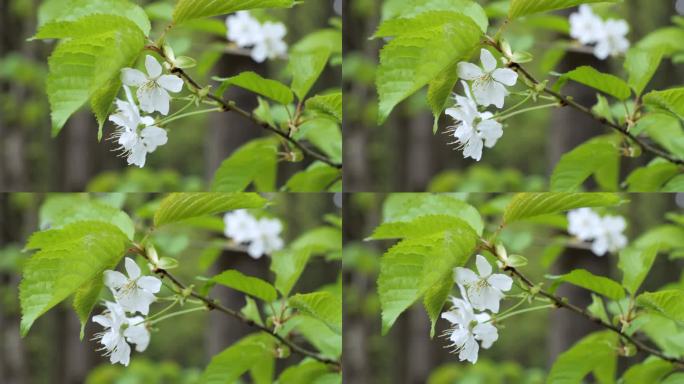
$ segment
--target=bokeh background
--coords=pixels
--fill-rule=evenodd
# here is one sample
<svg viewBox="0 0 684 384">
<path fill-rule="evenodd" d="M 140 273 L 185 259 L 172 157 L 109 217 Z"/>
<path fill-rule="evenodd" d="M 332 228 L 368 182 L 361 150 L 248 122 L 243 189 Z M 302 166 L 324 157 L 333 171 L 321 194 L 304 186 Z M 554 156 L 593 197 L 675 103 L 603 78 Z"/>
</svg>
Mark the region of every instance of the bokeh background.
<svg viewBox="0 0 684 384">
<path fill-rule="evenodd" d="M 556 357 L 585 335 L 597 329 L 595 324 L 566 310 L 545 310 L 526 313 L 508 319 L 499 330 L 499 338 L 489 350 L 480 349 L 477 365 L 462 362 L 445 348 L 448 343 L 441 337 L 429 338 L 430 322 L 421 302 L 416 304 L 400 316 L 387 335 L 381 337 L 381 316 L 376 284 L 382 253 L 395 242 L 383 241 L 364 241 L 382 221 L 382 206 L 388 194 L 359 193 L 346 195 L 344 215 L 344 239 L 343 268 L 344 290 L 344 342 L 343 365 L 346 382 L 357 384 L 419 384 L 500 384 L 509 383 L 540 384 L 545 382 L 545 375 Z M 509 226 L 500 235 L 509 253 L 524 255 L 530 263 L 521 269 L 532 281 L 541 282 L 545 274 L 560 274 L 579 268 L 619 280 L 621 273 L 617 268 L 617 255 L 598 257 L 586 249 L 557 246 L 559 231 L 528 223 L 519 223 Z M 665 213 L 684 213 L 684 194 L 630 194 L 624 196 L 630 202 L 607 211 L 623 215 L 629 223 L 625 234 L 631 241 L 648 229 L 666 223 Z M 684 288 L 684 261 L 681 257 L 669 259 L 665 254 L 660 254 L 642 288 L 646 290 L 656 289 L 672 282 Z M 480 210 L 491 232 L 499 222 L 502 210 L 512 195 L 475 193 L 459 195 Z M 589 306 L 591 299 L 587 291 L 563 283 L 557 292 L 579 306 Z M 684 352 L 684 339 L 681 331 L 666 336 Z M 620 371 L 643 359 L 644 354 L 632 359 L 621 359 Z M 439 335 L 447 328 L 448 322 L 439 319 L 435 334 Z"/>
<path fill-rule="evenodd" d="M 193 190 L 205 190 L 221 162 L 245 142 L 265 134 L 261 128 L 235 114 L 214 114 L 180 120 L 170 125 L 169 142 L 150 156 L 144 169 L 127 166 L 126 161 L 115 154 L 116 143 L 109 140 L 97 141 L 97 123 L 87 108 L 74 115 L 56 139 L 51 137 L 48 100 L 44 90 L 47 71 L 47 59 L 55 42 L 27 41 L 36 31 L 37 15 L 41 0 L 0 0 L 0 191 L 10 192 L 17 191 L 112 191 L 147 192 Z M 247 70 L 254 71 L 266 77 L 287 81 L 286 61 L 278 60 L 258 64 L 245 56 L 226 53 L 227 47 L 225 17 L 217 17 L 174 29 L 168 38 L 176 54 L 190 56 L 198 60 L 198 66 L 188 71 L 201 84 L 209 84 L 212 76 L 228 77 Z M 292 9 L 274 10 L 267 14 L 256 12 L 257 17 L 276 19 L 286 24 L 288 32 L 285 40 L 290 46 L 308 33 L 329 26 L 330 17 L 339 16 L 340 0 L 318 0 L 303 2 Z M 146 9 L 153 23 L 152 36 L 157 36 L 168 23 L 174 0 L 134 0 Z M 319 91 L 340 85 L 341 67 L 328 67 L 312 91 Z M 257 106 L 257 97 L 232 86 L 224 96 L 249 110 Z M 297 163 L 281 163 L 278 185 L 308 165 L 307 161 Z M 105 136 L 111 133 L 113 128 L 109 122 L 105 127 Z"/>
<path fill-rule="evenodd" d="M 354 192 L 430 191 L 441 192 L 487 192 L 533 190 L 548 190 L 548 177 L 561 155 L 591 137 L 610 132 L 604 127 L 570 108 L 538 111 L 517 116 L 508 120 L 509 126 L 504 128 L 504 134 L 493 149 L 485 149 L 481 162 L 463 158 L 462 154 L 446 144 L 453 140 L 441 133 L 432 135 L 433 118 L 425 100 L 425 90 L 419 92 L 399 105 L 381 127 L 376 124 L 377 96 L 374 83 L 379 50 L 384 42 L 380 39 L 369 40 L 383 18 L 383 0 L 347 0 L 344 4 L 344 36 L 345 61 L 343 65 L 345 163 L 345 191 Z M 622 73 L 622 59 L 599 61 L 588 53 L 568 52 L 565 56 L 558 44 L 569 38 L 541 16 L 527 18 L 525 22 L 511 23 L 504 36 L 515 50 L 526 50 L 534 55 L 535 61 L 524 64 L 538 80 L 550 71 L 565 72 L 582 65 L 590 65 L 604 72 Z M 626 19 L 631 28 L 628 38 L 632 44 L 657 28 L 672 25 L 671 17 L 684 13 L 684 2 L 680 0 L 625 0 L 613 6 L 596 7 L 604 19 L 608 17 Z M 683 83 L 684 67 L 665 59 L 648 88 L 662 89 Z M 565 93 L 571 95 L 582 104 L 592 106 L 596 103 L 595 91 L 571 82 L 565 89 Z M 492 17 L 504 2 L 493 0 L 476 0 Z M 651 159 L 644 157 L 623 161 L 623 175 L 635 167 L 645 164 Z M 440 130 L 453 123 L 442 116 Z M 566 18 L 573 9 L 555 13 Z M 497 28 L 497 24 L 490 20 L 490 28 Z"/>
<path fill-rule="evenodd" d="M 22 339 L 19 335 L 20 314 L 18 296 L 21 265 L 30 254 L 21 252 L 26 240 L 38 228 L 40 204 L 48 194 L 0 194 L 0 384 L 194 384 L 211 357 L 254 330 L 240 322 L 221 313 L 196 312 L 159 323 L 157 332 L 153 332 L 149 348 L 143 353 L 132 352 L 130 366 L 113 365 L 96 350 L 100 347 L 90 339 L 103 328 L 91 322 L 86 326 L 84 342 L 79 339 L 80 323 L 68 300 L 54 308 L 37 320 L 28 335 Z M 178 258 L 180 267 L 173 272 L 183 282 L 201 287 L 203 280 L 195 280 L 196 276 L 212 276 L 226 269 L 236 269 L 246 274 L 273 281 L 267 256 L 254 260 L 244 253 L 221 249 L 221 244 L 228 246 L 227 239 L 221 235 L 179 227 L 155 233 L 153 240 L 160 254 Z M 268 196 L 273 204 L 269 206 L 268 213 L 282 220 L 284 227 L 283 238 L 286 244 L 307 230 L 323 225 L 325 214 L 341 215 L 341 196 L 330 194 L 274 194 Z M 340 261 L 328 261 L 317 257 L 311 259 L 295 288 L 294 292 L 309 292 L 322 286 L 337 283 L 341 266 Z M 98 194 L 93 196 L 111 204 L 122 205 L 127 212 L 136 212 L 137 217 L 149 217 L 160 195 L 144 194 Z M 239 309 L 245 306 L 244 294 L 217 285 L 209 294 L 230 308 Z M 288 359 L 278 361 L 277 372 L 300 361 L 300 355 L 292 354 Z M 152 305 L 152 312 L 161 309 L 165 303 Z"/>
</svg>

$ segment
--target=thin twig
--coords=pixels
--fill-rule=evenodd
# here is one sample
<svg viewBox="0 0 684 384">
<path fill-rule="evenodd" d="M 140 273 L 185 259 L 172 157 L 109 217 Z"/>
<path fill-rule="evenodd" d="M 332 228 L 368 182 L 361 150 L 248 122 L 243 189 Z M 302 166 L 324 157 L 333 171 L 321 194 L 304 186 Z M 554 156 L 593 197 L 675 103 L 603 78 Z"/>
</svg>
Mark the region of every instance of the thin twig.
<svg viewBox="0 0 684 384">
<path fill-rule="evenodd" d="M 569 106 L 576 109 L 604 125 L 606 125 L 635 142 L 643 151 L 648 152 L 656 156 L 678 165 L 684 165 L 684 159 L 678 158 L 646 142 L 630 132 L 627 127 L 619 125 L 605 118 L 594 113 L 591 109 L 576 102 L 571 98 L 564 96 L 548 87 L 544 87 L 543 92 L 555 98 L 560 102 L 562 106 Z M 535 85 L 539 85 L 541 83 L 535 78 L 523 67 L 518 63 L 512 62 L 508 66 L 522 75 Z M 498 42 L 489 39 L 484 41 L 499 51 L 499 52 L 504 53 Z"/>
<path fill-rule="evenodd" d="M 640 341 L 625 333 L 618 327 L 610 323 L 605 322 L 601 319 L 593 315 L 586 310 L 570 303 L 567 299 L 553 294 L 538 287 L 533 282 L 514 267 L 505 265 L 503 270 L 509 273 L 512 277 L 516 277 L 525 284 L 528 288 L 532 289 L 540 295 L 552 300 L 555 305 L 559 308 L 564 308 L 576 313 L 603 327 L 616 333 L 626 340 L 634 345 L 637 349 L 660 358 L 664 360 L 678 365 L 684 367 L 684 359 L 671 357 L 666 356 L 660 351 L 647 345 Z M 501 255 L 499 255 L 495 247 L 488 243 L 483 243 L 482 247 L 495 255 L 498 260 L 504 261 Z"/>
<path fill-rule="evenodd" d="M 209 92 L 206 97 L 214 101 L 220 105 L 222 110 L 226 112 L 231 111 L 236 113 L 251 121 L 258 126 L 263 128 L 276 134 L 290 143 L 300 150 L 306 155 L 329 165 L 334 168 L 341 169 L 343 165 L 333 161 L 324 155 L 317 152 L 305 146 L 279 129 L 259 119 L 252 113 L 239 107 L 233 101 L 227 101 Z M 204 89 L 181 68 L 173 67 L 170 71 L 180 77 L 196 91 Z M 154 45 L 147 45 L 146 49 L 153 51 L 160 55 L 165 61 L 169 62 L 163 51 Z"/>
</svg>

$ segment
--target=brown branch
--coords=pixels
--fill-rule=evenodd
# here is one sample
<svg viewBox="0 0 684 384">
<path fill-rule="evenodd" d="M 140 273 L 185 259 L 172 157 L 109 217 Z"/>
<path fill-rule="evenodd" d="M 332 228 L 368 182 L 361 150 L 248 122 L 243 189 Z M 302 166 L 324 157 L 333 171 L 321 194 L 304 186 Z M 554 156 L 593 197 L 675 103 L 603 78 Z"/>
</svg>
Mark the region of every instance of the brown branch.
<svg viewBox="0 0 684 384">
<path fill-rule="evenodd" d="M 555 98 L 560 102 L 562 106 L 569 106 L 583 113 L 602 124 L 608 126 L 636 143 L 643 151 L 648 152 L 658 157 L 660 157 L 670 162 L 681 166 L 684 165 L 684 159 L 678 158 L 646 142 L 630 132 L 626 126 L 622 126 L 596 114 L 589 108 L 575 102 L 572 98 L 564 96 L 548 87 L 544 87 L 543 92 Z M 511 62 L 508 66 L 526 78 L 535 85 L 542 84 L 535 78 L 523 67 L 519 63 Z M 491 39 L 486 39 L 485 43 L 493 47 L 503 54 L 504 53 L 499 43 Z"/>
<path fill-rule="evenodd" d="M 206 97 L 212 100 L 220 105 L 222 111 L 227 112 L 231 111 L 236 113 L 251 121 L 258 126 L 266 130 L 273 132 L 300 150 L 305 155 L 338 169 L 342 169 L 342 164 L 333 161 L 324 155 L 317 152 L 305 146 L 286 133 L 275 127 L 259 119 L 252 113 L 239 107 L 233 101 L 227 101 L 209 92 Z M 181 68 L 173 67 L 170 71 L 181 78 L 192 87 L 195 92 L 205 89 L 193 79 Z M 155 52 L 161 56 L 167 63 L 172 64 L 161 49 L 153 45 L 149 45 L 144 48 Z"/>
<path fill-rule="evenodd" d="M 665 355 L 660 351 L 647 345 L 631 336 L 624 333 L 620 328 L 593 315 L 586 310 L 570 303 L 567 299 L 553 294 L 538 287 L 533 282 L 514 267 L 505 265 L 503 270 L 509 273 L 512 277 L 516 277 L 525 284 L 528 288 L 532 289 L 540 295 L 549 299 L 559 308 L 564 308 L 580 315 L 599 325 L 616 333 L 626 340 L 634 345 L 637 349 L 660 358 L 671 363 L 684 367 L 684 359 L 680 358 L 669 357 Z M 504 259 L 490 243 L 483 242 L 482 247 L 495 255 L 495 257 L 505 263 Z"/>
</svg>

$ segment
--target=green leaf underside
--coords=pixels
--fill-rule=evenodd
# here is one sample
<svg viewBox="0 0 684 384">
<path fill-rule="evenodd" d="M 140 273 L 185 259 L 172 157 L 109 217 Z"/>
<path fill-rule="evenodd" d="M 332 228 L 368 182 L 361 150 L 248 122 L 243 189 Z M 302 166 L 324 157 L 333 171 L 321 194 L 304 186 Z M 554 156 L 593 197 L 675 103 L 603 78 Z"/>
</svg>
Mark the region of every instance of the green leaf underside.
<svg viewBox="0 0 684 384">
<path fill-rule="evenodd" d="M 394 107 L 400 102 L 427 84 L 449 67 L 454 67 L 459 61 L 468 57 L 478 45 L 482 32 L 471 18 L 460 13 L 444 11 L 440 12 L 427 12 L 410 19 L 393 19 L 382 24 L 376 34 L 377 37 L 395 36 L 382 49 L 380 56 L 380 64 L 376 79 L 376 83 L 380 99 L 378 119 L 379 123 L 384 122 Z"/>
<path fill-rule="evenodd" d="M 652 107 L 662 109 L 676 116 L 681 120 L 684 120 L 684 87 L 681 87 L 663 91 L 654 91 L 650 92 L 644 96 L 644 103 Z"/>
<path fill-rule="evenodd" d="M 454 87 L 458 79 L 458 72 L 452 68 L 448 67 L 437 76 L 437 77 L 430 81 L 428 85 L 427 100 L 432 110 L 434 122 L 433 125 L 433 133 L 437 133 L 439 127 L 438 122 L 441 115 L 446 108 L 451 99 L 451 95 Z"/>
<path fill-rule="evenodd" d="M 654 262 L 661 244 L 656 244 L 644 249 L 633 247 L 623 249 L 619 254 L 618 268 L 623 272 L 622 284 L 631 294 L 635 294 L 650 270 Z"/>
<path fill-rule="evenodd" d="M 610 193 L 585 193 L 544 192 L 540 193 L 524 193 L 516 194 L 504 211 L 504 223 L 509 223 L 527 218 L 585 207 L 597 207 L 618 205 L 623 201 L 618 194 Z"/>
<path fill-rule="evenodd" d="M 67 224 L 79 221 L 97 221 L 108 222 L 116 226 L 132 241 L 135 231 L 135 226 L 132 220 L 125 212 L 103 203 L 90 199 L 86 196 L 70 194 L 64 195 L 51 195 L 42 205 L 39 214 L 40 228 L 49 228 L 54 229 L 62 227 Z"/>
<path fill-rule="evenodd" d="M 621 285 L 609 278 L 595 275 L 590 272 L 583 269 L 575 269 L 569 273 L 557 277 L 558 281 L 566 282 L 592 291 L 614 300 L 618 300 L 625 297 L 625 293 Z"/>
<path fill-rule="evenodd" d="M 684 290 L 673 289 L 671 290 L 664 290 L 656 292 L 647 292 L 642 294 L 637 297 L 637 304 L 641 306 L 649 309 L 663 316 L 676 322 L 681 326 L 684 326 Z"/>
<path fill-rule="evenodd" d="M 306 294 L 297 294 L 293 296 L 288 300 L 289 306 L 298 310 L 302 313 L 321 321 L 330 329 L 337 334 L 342 334 L 342 302 L 340 298 L 328 292 L 315 292 Z"/>
<path fill-rule="evenodd" d="M 242 10 L 246 10 L 266 8 L 289 8 L 295 4 L 295 0 L 179 0 L 173 12 L 173 20 L 177 25 L 189 20 L 231 13 Z"/>
<path fill-rule="evenodd" d="M 250 141 L 238 149 L 220 165 L 215 174 L 211 186 L 211 190 L 215 192 L 239 192 L 245 190 L 249 185 L 253 183 L 257 190 L 266 191 L 271 191 L 275 190 L 276 175 L 277 169 L 277 141 L 273 138 L 264 138 Z"/>
<path fill-rule="evenodd" d="M 120 70 L 124 67 L 131 66 L 144 46 L 145 36 L 134 23 L 123 17 L 111 15 L 89 15 L 68 24 L 86 24 L 95 27 L 101 25 L 99 29 L 91 31 L 89 27 L 79 28 L 65 28 L 63 24 L 59 27 L 49 23 L 44 28 L 48 31 L 43 34 L 39 31 L 39 36 L 50 36 L 49 32 L 54 32 L 56 36 L 70 38 L 59 43 L 48 60 L 49 70 L 46 88 L 51 108 L 53 135 L 57 135 L 70 116 L 89 100 L 101 127 L 109 114 L 116 92 L 120 87 Z"/>
<path fill-rule="evenodd" d="M 269 359 L 274 359 L 275 339 L 268 335 L 264 334 L 253 334 L 247 336 L 229 347 L 213 357 L 201 377 L 199 382 L 206 384 L 221 384 L 232 383 L 236 381 L 245 373 L 257 365 L 262 364 Z"/>
<path fill-rule="evenodd" d="M 225 84 L 234 85 L 258 94 L 284 105 L 288 105 L 293 102 L 294 97 L 293 93 L 287 86 L 276 80 L 266 79 L 254 72 L 247 71 L 235 76 L 223 79 L 217 79 Z"/>
<path fill-rule="evenodd" d="M 509 10 L 509 17 L 514 18 L 531 14 L 567 8 L 573 7 L 582 4 L 604 2 L 615 2 L 619 0 L 512 0 Z"/>
<path fill-rule="evenodd" d="M 560 354 L 554 363 L 546 380 L 546 384 L 574 384 L 581 383 L 584 377 L 593 372 L 595 376 L 601 383 L 603 378 L 607 377 L 611 380 L 615 373 L 617 361 L 617 339 L 616 335 L 608 331 L 593 333 L 585 337 L 572 346 L 571 348 Z"/>
<path fill-rule="evenodd" d="M 422 296 L 425 295 L 424 303 L 433 327 L 448 296 L 448 292 L 441 283 L 451 280 L 452 268 L 465 264 L 475 248 L 477 235 L 466 223 L 454 226 L 448 230 L 421 237 L 409 238 L 403 240 L 391 248 L 384 254 L 381 260 L 380 274 L 378 280 L 378 290 L 382 311 L 382 330 L 384 334 L 389 330 L 398 316 Z"/>
<path fill-rule="evenodd" d="M 154 225 L 157 227 L 189 218 L 216 214 L 228 211 L 239 209 L 261 208 L 265 206 L 267 201 L 255 193 L 173 193 L 163 199 L 154 216 Z"/>
<path fill-rule="evenodd" d="M 104 281 L 100 278 L 94 278 L 76 290 L 73 302 L 73 307 L 79 318 L 81 324 L 80 337 L 83 341 L 85 327 L 90 317 L 92 310 L 98 301 L 100 296 L 101 291 L 104 286 Z M 113 263 L 105 269 L 114 269 L 117 263 Z"/>
<path fill-rule="evenodd" d="M 608 138 L 600 137 L 585 142 L 576 147 L 563 155 L 555 167 L 551 177 L 551 190 L 559 192 L 576 192 L 591 175 L 598 175 L 602 171 L 609 171 L 610 182 L 606 182 L 615 189 L 617 189 L 618 175 L 618 168 L 620 155 L 614 138 Z"/>
<path fill-rule="evenodd" d="M 307 110 L 319 112 L 332 117 L 340 123 L 342 122 L 342 103 L 343 97 L 341 91 L 324 95 L 317 95 L 308 99 L 305 104 Z"/>
<path fill-rule="evenodd" d="M 102 279 L 102 272 L 115 266 L 126 251 L 127 237 L 117 227 L 107 223 L 94 221 L 84 221 L 67 224 L 63 228 L 38 232 L 30 237 L 26 249 L 40 249 L 25 263 L 20 290 L 20 297 L 22 313 L 21 334 L 25 336 L 36 319 L 82 287 L 84 290 L 78 294 L 77 311 L 81 317 L 91 309 L 96 283 L 88 287 L 93 279 Z"/>
<path fill-rule="evenodd" d="M 569 79 L 598 90 L 610 95 L 620 100 L 625 100 L 630 97 L 631 93 L 629 86 L 621 79 L 614 75 L 600 72 L 592 67 L 588 66 L 582 66 L 562 75 L 558 81 L 554 86 L 555 91 L 560 89 L 568 79 Z"/>
<path fill-rule="evenodd" d="M 267 302 L 271 302 L 277 300 L 277 293 L 274 287 L 269 283 L 259 278 L 245 275 L 236 270 L 227 270 L 211 278 L 213 281 L 217 283 L 244 293 Z"/>
</svg>

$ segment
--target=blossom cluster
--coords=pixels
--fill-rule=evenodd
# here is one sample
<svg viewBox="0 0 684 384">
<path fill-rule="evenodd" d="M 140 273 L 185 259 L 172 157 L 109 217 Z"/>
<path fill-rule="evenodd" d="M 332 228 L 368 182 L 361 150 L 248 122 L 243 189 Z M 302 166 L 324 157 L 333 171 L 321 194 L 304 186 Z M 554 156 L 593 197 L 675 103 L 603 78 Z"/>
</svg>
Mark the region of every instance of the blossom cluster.
<svg viewBox="0 0 684 384">
<path fill-rule="evenodd" d="M 598 15 L 594 14 L 591 7 L 587 5 L 581 5 L 578 12 L 571 14 L 569 18 L 570 24 L 570 36 L 574 38 L 584 45 L 590 45 L 594 44 L 593 53 L 599 59 L 604 60 L 610 56 L 615 56 L 626 52 L 630 45 L 629 41 L 625 37 L 629 31 L 629 26 L 625 20 L 608 19 L 604 21 Z"/>
<path fill-rule="evenodd" d="M 237 210 L 225 214 L 224 218 L 225 228 L 225 235 L 237 243 L 247 245 L 247 252 L 252 258 L 257 259 L 266 254 L 282 249 L 284 244 L 280 236 L 282 229 L 282 225 L 280 221 L 276 219 L 263 218 L 257 219 L 251 215 L 245 210 Z"/>
<path fill-rule="evenodd" d="M 268 59 L 274 59 L 287 53 L 287 45 L 283 40 L 287 32 L 286 27 L 281 23 L 276 23 L 268 21 L 262 24 L 246 11 L 240 11 L 226 18 L 226 23 L 228 31 L 227 36 L 228 40 L 233 41 L 238 47 L 250 49 L 250 55 L 253 60 L 260 63 Z"/>
<path fill-rule="evenodd" d="M 458 67 L 458 74 L 461 79 L 466 80 L 461 82 L 466 96 L 454 95 L 456 103 L 453 107 L 446 109 L 445 113 L 454 119 L 456 124 L 449 127 L 449 131 L 457 141 L 452 143 L 463 149 L 464 158 L 470 157 L 477 161 L 481 160 L 483 145 L 491 149 L 503 134 L 502 124 L 494 119 L 494 115 L 488 111 L 480 111 L 478 105 L 485 108 L 492 104 L 499 109 L 503 108 L 505 98 L 508 93 L 506 86 L 516 85 L 518 74 L 509 68 L 497 68 L 498 62 L 491 52 L 483 48 L 480 55 L 482 67 L 468 62 L 459 62 Z M 470 86 L 466 81 L 471 81 Z"/>
<path fill-rule="evenodd" d="M 568 221 L 568 232 L 582 241 L 591 242 L 591 251 L 598 256 L 602 256 L 607 252 L 616 252 L 623 248 L 627 245 L 627 239 L 623 233 L 626 227 L 626 222 L 624 218 L 620 216 L 607 215 L 602 217 L 589 208 L 582 208 L 570 211 L 567 215 Z"/>
<path fill-rule="evenodd" d="M 105 327 L 104 331 L 96 334 L 95 338 L 103 345 L 102 349 L 109 358 L 112 364 L 120 363 L 125 366 L 129 365 L 131 349 L 129 343 L 134 344 L 137 352 L 144 352 L 150 341 L 150 333 L 145 324 L 145 318 L 141 316 L 128 317 L 127 313 L 134 315 L 138 312 L 144 316 L 148 315 L 150 304 L 156 300 L 155 293 L 159 292 L 162 282 L 154 276 L 142 276 L 140 269 L 133 259 L 127 257 L 124 262 L 128 277 L 118 271 L 108 270 L 104 272 L 104 283 L 111 291 L 115 299 L 115 302 L 105 301 L 106 310 L 101 314 L 93 317 L 93 321 Z"/>
<path fill-rule="evenodd" d="M 446 331 L 445 335 L 452 342 L 449 346 L 458 354 L 460 362 L 466 360 L 474 364 L 477 360 L 480 345 L 487 350 L 498 338 L 498 330 L 491 322 L 491 315 L 485 312 L 498 313 L 501 299 L 506 295 L 502 293 L 511 289 L 513 281 L 509 276 L 502 274 L 492 274 L 492 267 L 482 255 L 476 255 L 476 261 L 477 273 L 467 268 L 458 267 L 454 269 L 454 280 L 458 285 L 462 298 L 451 297 L 452 308 L 440 316 L 451 323 L 451 327 Z M 475 310 L 484 311 L 476 314 Z"/>
<path fill-rule="evenodd" d="M 121 76 L 127 100 L 116 100 L 117 112 L 109 117 L 109 120 L 116 124 L 118 128 L 112 136 L 119 144 L 119 149 L 126 158 L 129 165 L 135 165 L 142 168 L 145 164 L 147 154 L 154 152 L 158 147 L 167 143 L 167 134 L 165 130 L 155 125 L 155 120 L 149 116 L 143 116 L 139 110 L 149 113 L 157 111 L 163 115 L 167 115 L 169 111 L 170 97 L 169 92 L 177 93 L 181 91 L 183 86 L 183 80 L 174 75 L 164 75 L 161 64 L 152 56 L 147 54 L 145 64 L 148 74 L 132 68 L 123 68 Z M 140 108 L 136 104 L 129 87 L 137 87 L 137 98 L 140 104 Z"/>
</svg>

